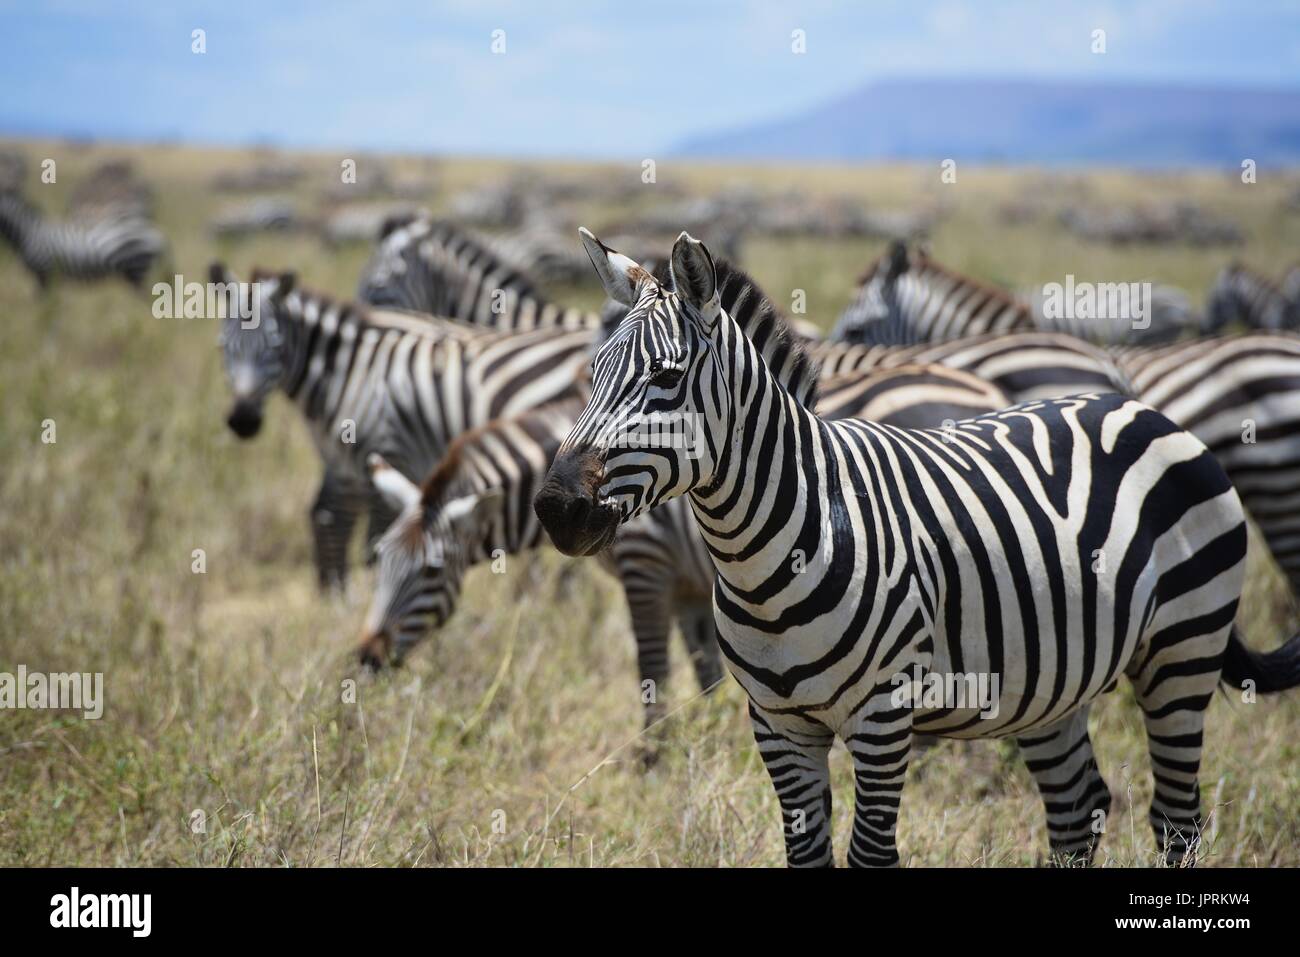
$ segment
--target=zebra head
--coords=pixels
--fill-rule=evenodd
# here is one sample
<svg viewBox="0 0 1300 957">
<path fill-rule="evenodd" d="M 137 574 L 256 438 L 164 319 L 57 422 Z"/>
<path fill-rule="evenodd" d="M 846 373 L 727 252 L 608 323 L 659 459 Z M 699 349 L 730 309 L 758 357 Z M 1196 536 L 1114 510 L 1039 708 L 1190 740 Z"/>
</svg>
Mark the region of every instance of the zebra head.
<svg viewBox="0 0 1300 957">
<path fill-rule="evenodd" d="M 884 255 L 871 264 L 860 279 L 854 300 L 844 311 L 830 336 L 831 340 L 859 344 L 898 344 L 897 334 L 893 331 L 902 319 L 898 295 L 898 280 L 911 268 L 906 242 L 895 240 Z"/>
<path fill-rule="evenodd" d="M 556 455 L 533 507 L 556 547 L 567 554 L 592 555 L 611 544 L 619 526 L 661 502 L 712 482 L 717 455 L 711 437 L 730 432 L 730 410 L 716 357 L 722 311 L 714 262 L 705 246 L 683 231 L 673 247 L 666 284 L 640 265 L 609 248 L 583 228 L 580 235 L 609 296 L 629 309 L 598 350 L 592 364 L 591 398 Z"/>
<path fill-rule="evenodd" d="M 285 372 L 284 341 L 275 313 L 293 288 L 296 276 L 287 272 L 273 277 L 256 272 L 251 283 L 241 282 L 220 263 L 212 263 L 209 276 L 211 293 L 223 304 L 220 340 L 226 374 L 233 396 L 233 403 L 226 424 L 241 438 L 252 438 L 260 430 L 265 399 L 280 382 Z"/>
<path fill-rule="evenodd" d="M 431 481 L 423 491 L 375 453 L 368 458 L 373 485 L 399 516 L 375 545 L 377 568 L 374 591 L 359 649 L 360 661 L 376 670 L 389 662 L 400 663 L 412 647 L 445 623 L 455 611 L 464 575 L 476 544 L 483 540 L 490 522 L 501 512 L 503 494 L 496 489 L 457 494 Z"/>
</svg>

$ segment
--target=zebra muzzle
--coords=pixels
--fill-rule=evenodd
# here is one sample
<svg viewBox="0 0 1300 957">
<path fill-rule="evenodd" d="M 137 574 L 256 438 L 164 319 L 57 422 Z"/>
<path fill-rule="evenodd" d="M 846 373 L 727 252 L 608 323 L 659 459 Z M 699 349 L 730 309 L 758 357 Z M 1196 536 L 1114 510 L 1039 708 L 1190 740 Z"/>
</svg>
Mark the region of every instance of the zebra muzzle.
<svg viewBox="0 0 1300 957">
<path fill-rule="evenodd" d="M 236 401 L 227 418 L 227 426 L 239 437 L 245 439 L 255 436 L 260 429 L 262 422 L 262 415 L 260 409 L 252 403 L 240 401 Z"/>
<path fill-rule="evenodd" d="M 616 506 L 599 501 L 597 492 L 603 481 L 603 465 L 600 456 L 593 451 L 563 452 L 554 460 L 543 484 L 534 500 L 534 509 L 542 525 L 555 545 L 562 553 L 577 556 L 593 555 L 609 546 L 615 538 L 621 515 Z"/>
</svg>

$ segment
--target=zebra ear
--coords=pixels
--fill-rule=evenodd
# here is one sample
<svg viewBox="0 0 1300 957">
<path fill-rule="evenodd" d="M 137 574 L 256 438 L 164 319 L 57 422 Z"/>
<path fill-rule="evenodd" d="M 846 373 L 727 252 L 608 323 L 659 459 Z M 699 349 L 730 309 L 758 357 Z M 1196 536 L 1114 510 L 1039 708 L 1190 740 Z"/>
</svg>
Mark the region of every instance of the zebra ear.
<svg viewBox="0 0 1300 957">
<path fill-rule="evenodd" d="M 586 251 L 609 297 L 626 306 L 635 305 L 638 289 L 643 282 L 652 278 L 644 268 L 629 258 L 607 247 L 588 230 L 580 226 L 579 232 Z"/>
<path fill-rule="evenodd" d="M 906 243 L 901 240 L 894 240 L 890 245 L 888 255 L 887 278 L 893 280 L 907 272 L 910 267 L 909 256 Z"/>
<path fill-rule="evenodd" d="M 504 491 L 498 487 L 450 500 L 443 506 L 442 515 L 456 530 L 465 530 L 472 534 L 501 510 L 505 499 Z"/>
<path fill-rule="evenodd" d="M 715 263 L 706 246 L 683 231 L 674 244 L 670 262 L 672 281 L 675 293 L 699 312 L 707 327 L 711 329 L 717 320 L 720 310 Z"/>
<path fill-rule="evenodd" d="M 275 291 L 273 297 L 276 302 L 281 301 L 292 292 L 296 284 L 296 274 L 291 271 L 286 271 L 279 274 L 277 278 Z"/>
<path fill-rule="evenodd" d="M 383 457 L 376 453 L 372 453 L 367 460 L 371 475 L 371 480 L 378 492 L 391 507 L 401 511 L 420 499 L 420 491 L 418 487 L 388 463 Z"/>
</svg>

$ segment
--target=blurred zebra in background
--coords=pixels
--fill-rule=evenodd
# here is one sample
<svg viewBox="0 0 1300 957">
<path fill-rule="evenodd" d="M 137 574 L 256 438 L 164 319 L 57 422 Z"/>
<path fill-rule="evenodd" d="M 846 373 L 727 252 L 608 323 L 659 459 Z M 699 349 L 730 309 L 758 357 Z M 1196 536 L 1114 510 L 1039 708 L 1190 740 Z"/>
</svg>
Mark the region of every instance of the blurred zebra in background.
<svg viewBox="0 0 1300 957">
<path fill-rule="evenodd" d="M 1034 331 L 1059 332 L 1098 344 L 1167 342 L 1202 324 L 1183 292 L 1169 286 L 1144 282 L 1086 284 L 1098 293 L 1092 308 L 1076 310 L 1071 279 L 1058 290 L 1055 283 L 1037 288 L 1021 298 L 941 266 L 922 250 L 910 251 L 903 242 L 894 242 L 885 255 L 871 264 L 861 279 L 853 301 L 845 310 L 830 335 L 831 340 L 864 344 L 909 345 L 944 341 L 989 333 L 1005 334 Z"/>
<path fill-rule="evenodd" d="M 1206 311 L 1206 332 L 1217 332 L 1234 323 L 1239 323 L 1249 328 L 1266 331 L 1300 331 L 1300 300 L 1289 298 L 1277 282 L 1239 263 L 1232 263 L 1220 272 L 1208 295 Z"/>
<path fill-rule="evenodd" d="M 503 260 L 476 238 L 453 224 L 420 216 L 396 218 L 386 225 L 378 247 L 363 270 L 358 289 L 358 299 L 370 305 L 429 313 L 501 331 L 521 331 L 534 329 L 595 330 L 601 322 L 597 313 L 559 306 L 540 295 L 531 277 Z"/>
<path fill-rule="evenodd" d="M 1105 306 L 1096 310 L 1099 314 L 1085 316 L 1061 314 L 1075 310 L 1061 310 L 1043 284 L 1021 292 L 1019 298 L 1029 306 L 1036 327 L 1046 331 L 1060 332 L 1101 345 L 1141 344 L 1150 345 L 1171 342 L 1188 333 L 1198 331 L 1206 324 L 1184 291 L 1170 285 L 1144 281 L 1132 283 L 1095 283 L 1098 305 L 1104 302 Z"/>
<path fill-rule="evenodd" d="M 589 279 L 591 275 L 590 263 L 571 233 L 563 233 L 553 225 L 543 222 L 530 222 L 516 230 L 483 238 L 483 244 L 501 260 L 546 286 L 574 284 Z"/>
<path fill-rule="evenodd" d="M 114 216 L 107 212 L 91 221 L 50 220 L 15 192 L 0 193 L 0 234 L 11 245 L 42 288 L 47 288 L 53 276 L 60 275 L 75 280 L 92 280 L 119 275 L 139 289 L 166 247 L 162 234 L 146 220 L 134 215 Z"/>
<path fill-rule="evenodd" d="M 402 660 L 431 631 L 442 627 L 455 611 L 464 574 L 473 565 L 541 546 L 546 540 L 531 504 L 558 448 L 581 412 L 584 399 L 557 402 L 462 434 L 420 487 L 376 456 L 370 462 L 374 484 L 400 514 L 376 546 L 379 573 L 359 650 L 361 660 L 372 667 Z M 669 635 L 674 619 L 681 629 L 701 691 L 711 689 L 723 675 L 712 617 L 714 566 L 685 500 L 673 500 L 625 525 L 599 562 L 623 584 L 636 646 L 645 728 L 654 725 L 665 713 L 660 695 L 670 675 Z M 938 366 L 911 365 L 883 371 L 843 374 L 823 383 L 818 409 L 825 418 L 858 417 L 897 427 L 950 427 L 956 421 L 1009 405 L 1000 391 L 970 375 Z"/>
<path fill-rule="evenodd" d="M 327 471 L 311 513 L 319 579 L 323 588 L 344 584 L 347 571 L 347 547 L 360 510 L 372 496 L 365 464 L 368 454 L 380 453 L 409 476 L 421 477 L 442 457 L 451 441 L 469 428 L 549 402 L 574 389 L 577 370 L 585 364 L 591 338 L 586 332 L 545 330 L 513 334 L 481 330 L 430 316 L 372 310 L 297 288 L 293 274 L 254 273 L 252 284 L 241 284 L 220 264 L 212 264 L 210 277 L 228 298 L 221 342 L 233 403 L 226 423 L 240 438 L 252 438 L 260 429 L 266 397 L 278 389 L 299 407 Z M 257 314 L 256 325 L 240 318 Z"/>
<path fill-rule="evenodd" d="M 912 345 L 986 333 L 1032 332 L 1036 327 L 1030 309 L 1005 292 L 950 271 L 932 261 L 924 251 L 910 251 L 904 241 L 895 241 L 861 276 L 853 302 L 844 311 L 830 335 L 831 340 L 875 345 Z"/>
</svg>

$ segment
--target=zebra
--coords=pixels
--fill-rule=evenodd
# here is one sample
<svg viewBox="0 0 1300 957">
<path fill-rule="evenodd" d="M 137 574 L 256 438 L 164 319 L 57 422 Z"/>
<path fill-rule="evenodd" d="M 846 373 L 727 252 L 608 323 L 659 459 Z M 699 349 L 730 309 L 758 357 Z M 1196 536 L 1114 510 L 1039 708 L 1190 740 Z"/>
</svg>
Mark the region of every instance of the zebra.
<svg viewBox="0 0 1300 957">
<path fill-rule="evenodd" d="M 1245 513 L 1223 469 L 1201 442 L 1155 411 L 1121 394 L 1096 394 L 1041 400 L 961 422 L 948 432 L 898 429 L 853 419 L 825 422 L 812 413 L 817 366 L 759 311 L 740 321 L 720 309 L 714 263 L 705 247 L 684 232 L 671 252 L 672 289 L 583 230 L 583 240 L 607 292 L 634 308 L 595 357 L 590 401 L 554 461 L 533 506 L 556 547 L 568 555 L 594 555 L 610 543 L 620 524 L 678 496 L 686 496 L 717 568 L 714 603 L 718 639 L 729 669 L 748 695 L 755 738 L 781 804 L 787 861 L 791 865 L 831 864 L 829 750 L 837 734 L 852 754 L 857 787 L 850 865 L 897 865 L 895 827 L 913 731 L 963 738 L 1016 737 L 1043 798 L 1054 860 L 1090 862 L 1111 795 L 1096 765 L 1086 725 L 1090 703 L 1127 674 L 1143 710 L 1155 782 L 1149 820 L 1166 861 L 1179 862 L 1196 849 L 1201 822 L 1198 776 L 1205 709 L 1221 677 L 1275 691 L 1300 684 L 1300 634 L 1270 655 L 1248 650 L 1232 627 L 1245 575 Z M 695 423 L 695 443 L 646 447 L 633 424 L 652 414 Z M 989 697 L 958 695 L 963 686 L 943 683 L 965 675 L 986 681 Z"/>
<path fill-rule="evenodd" d="M 498 420 L 462 434 L 419 487 L 376 454 L 369 458 L 372 481 L 398 517 L 375 545 L 378 572 L 358 651 L 360 661 L 373 669 L 402 661 L 430 631 L 443 627 L 457 606 L 462 579 L 471 565 L 538 547 L 546 541 L 530 504 L 553 457 L 582 410 L 582 399 L 559 400 L 512 418 Z M 713 565 L 684 500 L 678 498 L 624 526 L 610 551 L 600 556 L 602 566 L 621 580 L 630 615 L 644 705 L 644 728 L 652 728 L 665 714 L 660 694 L 670 673 L 669 630 L 677 619 L 701 691 L 711 690 L 723 677 L 712 618 Z M 882 371 L 841 375 L 823 383 L 819 410 L 826 417 L 860 416 L 891 425 L 953 427 L 955 420 L 1001 408 L 1009 403 L 1000 391 L 968 374 L 935 366 L 910 365 Z"/>
<path fill-rule="evenodd" d="M 519 229 L 502 234 L 483 237 L 482 244 L 502 261 L 511 265 L 525 275 L 547 286 L 578 283 L 590 277 L 589 265 L 584 254 L 574 249 L 571 240 L 551 224 L 544 222 L 527 223 Z"/>
<path fill-rule="evenodd" d="M 241 284 L 221 263 L 213 263 L 209 278 L 227 301 L 221 338 L 225 368 L 234 398 L 226 424 L 244 440 L 259 433 L 266 398 L 277 388 L 293 401 L 305 418 L 326 471 L 311 513 L 318 577 L 322 588 L 343 587 L 347 572 L 347 547 L 358 514 L 371 497 L 365 462 L 371 452 L 385 455 L 408 476 L 421 476 L 442 456 L 451 440 L 468 428 L 548 402 L 574 388 L 576 372 L 588 357 L 590 336 L 584 332 L 497 333 L 434 317 L 370 309 L 297 288 L 295 275 L 254 272 L 253 283 Z M 385 523 L 382 519 L 373 526 L 376 534 Z"/>
<path fill-rule="evenodd" d="M 923 249 L 911 254 L 905 244 L 895 241 L 884 256 L 872 263 L 861 277 L 855 298 L 832 330 L 830 340 L 864 344 L 909 345 L 948 340 L 987 333 L 1052 332 L 1068 334 L 1101 346 L 1130 343 L 1155 344 L 1170 341 L 1204 324 L 1182 291 L 1159 283 L 1102 284 L 1101 293 L 1114 292 L 1117 307 L 1122 293 L 1125 315 L 1086 317 L 1050 314 L 1045 286 L 1020 298 L 940 266 Z M 1109 310 L 1113 298 L 1108 295 L 1103 302 Z M 1146 310 L 1141 323 L 1136 322 L 1140 310 Z"/>
<path fill-rule="evenodd" d="M 906 243 L 898 239 L 862 274 L 854 300 L 841 316 L 829 337 L 833 340 L 882 345 L 910 345 L 985 333 L 1032 332 L 1036 327 L 1031 309 L 1005 292 L 953 272 L 935 263 L 923 249 L 910 253 Z"/>
<path fill-rule="evenodd" d="M 541 296 L 530 277 L 501 260 L 491 249 L 457 226 L 422 216 L 395 217 L 385 225 L 380 243 L 362 273 L 357 292 L 359 301 L 375 306 L 429 313 L 503 331 L 523 331 L 541 328 L 595 331 L 600 327 L 600 314 L 557 305 Z"/>
<path fill-rule="evenodd" d="M 1207 296 L 1205 333 L 1219 332 L 1230 324 L 1239 323 L 1249 328 L 1268 331 L 1300 331 L 1300 301 L 1287 297 L 1280 285 L 1269 278 L 1239 263 L 1232 263 L 1221 271 Z"/>
<path fill-rule="evenodd" d="M 163 253 L 165 245 L 162 235 L 144 219 L 136 216 L 108 216 L 85 222 L 50 220 L 15 192 L 0 193 L 0 234 L 15 250 L 42 289 L 48 288 L 53 275 L 62 275 L 75 280 L 90 280 L 119 275 L 136 288 L 141 288 L 154 263 Z"/>
</svg>

